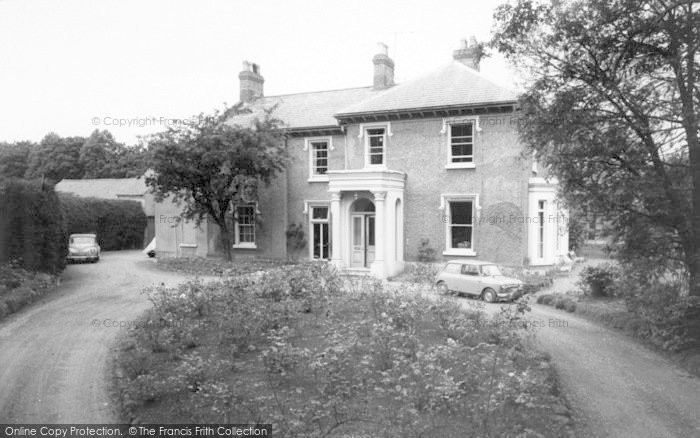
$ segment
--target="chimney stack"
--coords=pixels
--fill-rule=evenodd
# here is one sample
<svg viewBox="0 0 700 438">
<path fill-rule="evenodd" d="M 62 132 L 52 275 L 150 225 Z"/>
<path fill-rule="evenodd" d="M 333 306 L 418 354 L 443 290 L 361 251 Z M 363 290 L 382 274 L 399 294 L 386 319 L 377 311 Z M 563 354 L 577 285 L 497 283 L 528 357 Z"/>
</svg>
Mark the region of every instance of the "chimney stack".
<svg viewBox="0 0 700 438">
<path fill-rule="evenodd" d="M 453 56 L 454 60 L 458 61 L 471 68 L 478 71 L 480 70 L 479 59 L 478 59 L 481 51 L 475 37 L 471 35 L 469 41 L 462 39 L 460 49 L 454 51 Z"/>
<path fill-rule="evenodd" d="M 388 46 L 382 42 L 378 43 L 379 51 L 373 58 L 374 70 L 373 83 L 374 89 L 379 90 L 388 88 L 394 85 L 394 63 L 388 55 Z"/>
<path fill-rule="evenodd" d="M 263 97 L 263 89 L 264 79 L 260 73 L 260 68 L 257 64 L 244 61 L 242 66 L 242 70 L 239 74 L 240 86 L 240 102 L 249 102 L 258 97 Z"/>
</svg>

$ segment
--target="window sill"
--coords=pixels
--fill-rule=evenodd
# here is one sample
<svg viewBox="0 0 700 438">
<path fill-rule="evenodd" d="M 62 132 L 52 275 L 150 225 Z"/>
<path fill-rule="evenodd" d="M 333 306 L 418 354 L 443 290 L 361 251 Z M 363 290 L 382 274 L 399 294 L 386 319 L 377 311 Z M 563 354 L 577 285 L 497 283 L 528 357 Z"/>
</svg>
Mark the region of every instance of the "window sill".
<svg viewBox="0 0 700 438">
<path fill-rule="evenodd" d="M 243 243 L 241 244 L 235 244 L 231 247 L 234 249 L 257 249 L 257 245 L 253 243 Z"/>
<path fill-rule="evenodd" d="M 476 252 L 470 249 L 448 249 L 442 252 L 442 254 L 446 256 L 477 256 Z"/>
<path fill-rule="evenodd" d="M 330 180 L 329 179 L 327 175 L 323 175 L 323 176 L 318 175 L 316 176 L 312 176 L 307 179 L 307 182 L 311 183 L 315 183 L 319 182 L 322 183 L 326 183 Z"/>
<path fill-rule="evenodd" d="M 449 163 L 445 165 L 445 169 L 474 169 L 475 167 L 475 163 Z"/>
<path fill-rule="evenodd" d="M 179 247 L 184 248 L 196 248 L 197 246 L 197 244 L 191 244 L 181 243 L 180 242 Z"/>
</svg>

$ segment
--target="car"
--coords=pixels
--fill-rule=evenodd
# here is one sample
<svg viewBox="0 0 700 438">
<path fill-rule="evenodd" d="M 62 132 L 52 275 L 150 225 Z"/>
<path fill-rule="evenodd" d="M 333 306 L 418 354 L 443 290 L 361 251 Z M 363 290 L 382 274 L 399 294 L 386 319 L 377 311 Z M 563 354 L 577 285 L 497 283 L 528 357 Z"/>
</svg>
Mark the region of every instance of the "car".
<svg viewBox="0 0 700 438">
<path fill-rule="evenodd" d="M 145 254 L 150 258 L 154 258 L 156 255 L 156 243 L 155 236 L 148 245 L 144 248 L 143 253 Z"/>
<path fill-rule="evenodd" d="M 96 262 L 100 260 L 101 249 L 99 245 L 95 234 L 71 234 L 69 238 L 67 261 L 69 262 L 84 261 Z"/>
<path fill-rule="evenodd" d="M 490 262 L 471 260 L 449 260 L 435 278 L 435 284 L 441 293 L 446 294 L 453 292 L 460 295 L 465 294 L 469 296 L 478 297 L 487 302 L 506 301 L 511 301 L 522 295 L 524 284 L 521 280 L 504 276 L 496 264 Z"/>
</svg>

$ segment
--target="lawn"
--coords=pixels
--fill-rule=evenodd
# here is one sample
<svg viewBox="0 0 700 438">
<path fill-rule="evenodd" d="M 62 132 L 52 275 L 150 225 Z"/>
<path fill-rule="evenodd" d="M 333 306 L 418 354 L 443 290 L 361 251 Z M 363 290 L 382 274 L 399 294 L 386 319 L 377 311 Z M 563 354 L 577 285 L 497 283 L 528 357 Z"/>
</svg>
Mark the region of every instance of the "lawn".
<svg viewBox="0 0 700 438">
<path fill-rule="evenodd" d="M 423 285 L 407 285 L 400 291 L 386 291 L 380 281 L 364 278 L 346 279 L 326 264 L 317 263 L 273 268 L 263 275 L 238 277 L 210 283 L 191 281 L 174 289 L 158 288 L 147 291 L 154 305 L 115 351 L 115 390 L 125 422 L 160 423 L 272 423 L 275 437 L 369 436 L 378 437 L 410 436 L 567 436 L 570 432 L 570 413 L 559 391 L 557 377 L 547 357 L 535 349 L 521 319 L 527 306 L 516 305 L 492 319 L 476 308 L 466 311 L 439 297 L 430 296 Z"/>
</svg>

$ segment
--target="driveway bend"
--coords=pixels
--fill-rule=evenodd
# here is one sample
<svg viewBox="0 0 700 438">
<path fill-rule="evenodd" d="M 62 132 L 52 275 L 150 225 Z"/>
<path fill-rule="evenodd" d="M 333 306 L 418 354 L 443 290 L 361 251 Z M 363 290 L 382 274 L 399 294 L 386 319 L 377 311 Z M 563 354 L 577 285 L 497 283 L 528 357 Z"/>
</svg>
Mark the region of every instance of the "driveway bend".
<svg viewBox="0 0 700 438">
<path fill-rule="evenodd" d="M 657 353 L 650 350 L 624 335 L 597 324 L 553 308 L 535 304 L 527 318 L 539 322 L 544 326 L 536 329 L 536 339 L 542 349 L 550 354 L 561 379 L 563 390 L 573 409 L 576 428 L 580 437 L 700 437 L 700 381 Z"/>
<path fill-rule="evenodd" d="M 185 276 L 160 270 L 138 250 L 103 253 L 101 261 L 96 264 L 69 265 L 64 272 L 61 284 L 56 291 L 41 300 L 0 322 L 0 423 L 108 423 L 116 421 L 116 413 L 108 394 L 108 354 L 111 344 L 124 329 L 119 327 L 132 321 L 151 304 L 141 292 L 142 288 L 163 283 L 173 285 L 184 280 Z"/>
</svg>

